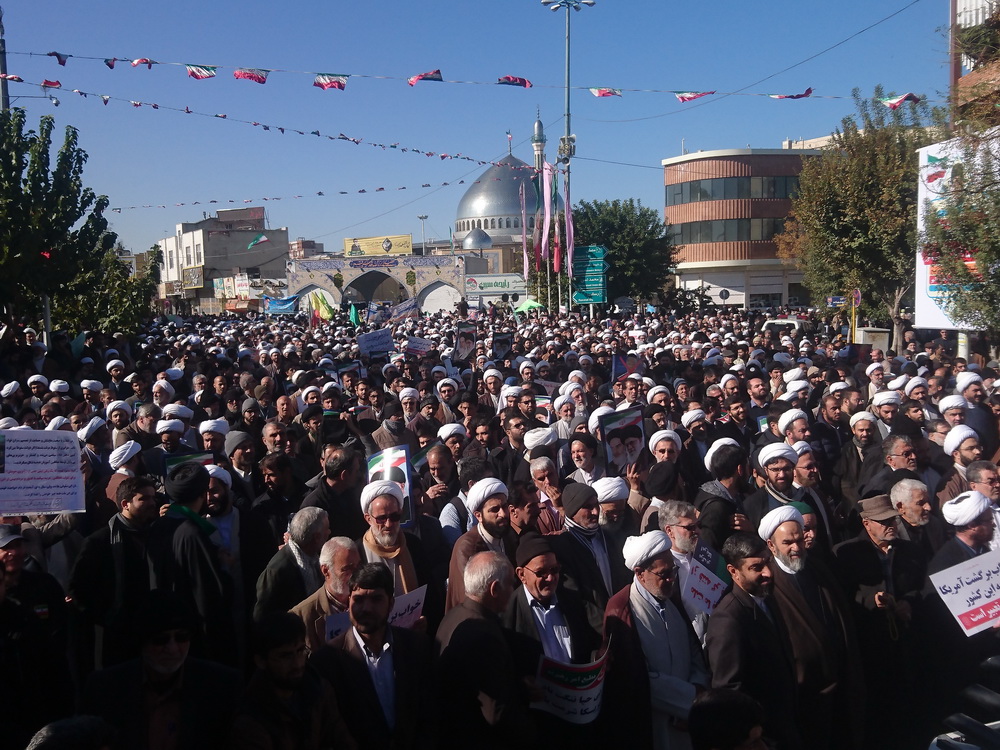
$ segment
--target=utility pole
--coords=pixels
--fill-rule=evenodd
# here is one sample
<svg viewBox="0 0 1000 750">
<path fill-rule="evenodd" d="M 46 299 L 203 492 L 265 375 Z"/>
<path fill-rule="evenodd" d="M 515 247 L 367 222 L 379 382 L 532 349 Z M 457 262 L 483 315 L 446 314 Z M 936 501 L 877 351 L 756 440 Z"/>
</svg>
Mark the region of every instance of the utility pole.
<svg viewBox="0 0 1000 750">
<path fill-rule="evenodd" d="M 3 10 L 0 6 L 0 73 L 4 77 L 0 77 L 0 104 L 3 110 L 8 110 L 10 106 L 8 83 L 6 76 L 7 72 L 6 55 L 6 49 L 4 36 L 3 15 Z"/>
</svg>

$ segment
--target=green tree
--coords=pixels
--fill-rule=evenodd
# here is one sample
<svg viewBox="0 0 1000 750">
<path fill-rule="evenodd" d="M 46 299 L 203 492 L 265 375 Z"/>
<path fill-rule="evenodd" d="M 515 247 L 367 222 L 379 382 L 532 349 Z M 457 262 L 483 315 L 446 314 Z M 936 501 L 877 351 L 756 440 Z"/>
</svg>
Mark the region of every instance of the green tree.
<svg viewBox="0 0 1000 750">
<path fill-rule="evenodd" d="M 660 213 L 634 199 L 623 200 L 618 199 L 611 201 L 583 201 L 573 207 L 574 245 L 603 245 L 609 250 L 606 259 L 610 267 L 607 273 L 607 297 L 610 304 L 616 297 L 627 296 L 643 300 L 658 299 L 664 301 L 663 290 L 676 264 L 675 251 L 667 234 L 667 228 Z"/>
<path fill-rule="evenodd" d="M 952 319 L 971 328 L 987 331 L 994 336 L 1000 333 L 1000 149 L 1000 137 L 994 130 L 978 131 L 968 130 L 957 138 L 951 151 L 937 166 L 951 176 L 936 183 L 942 185 L 940 199 L 926 206 L 927 223 L 921 241 L 922 262 L 934 265 L 936 282 L 943 291 L 944 305 Z"/>
<path fill-rule="evenodd" d="M 892 111 L 877 99 L 886 96 L 878 86 L 871 101 L 863 99 L 856 88 L 853 92 L 857 113 L 844 119 L 820 157 L 804 158 L 798 194 L 792 201 L 792 214 L 783 234 L 775 238 L 780 256 L 793 262 L 803 271 L 804 281 L 816 303 L 829 295 L 843 295 L 856 288 L 862 292 L 862 314 L 878 321 L 893 323 L 895 341 L 900 341 L 904 322 L 900 312 L 912 294 L 917 246 L 916 225 L 918 163 L 916 149 L 939 140 L 942 126 L 929 124 L 941 120 L 941 113 L 932 111 L 923 103 L 910 103 Z"/>
<path fill-rule="evenodd" d="M 107 221 L 103 215 L 109 200 L 83 185 L 82 174 L 87 155 L 78 145 L 78 130 L 67 126 L 64 140 L 52 164 L 51 154 L 54 119 L 50 116 L 42 117 L 37 132 L 25 130 L 26 114 L 21 108 L 0 111 L 0 269 L 0 298 L 8 321 L 18 314 L 37 314 L 37 309 L 29 309 L 44 295 L 53 295 L 65 289 L 81 276 L 98 268 L 105 253 L 113 247 L 117 235 L 107 231 Z"/>
</svg>

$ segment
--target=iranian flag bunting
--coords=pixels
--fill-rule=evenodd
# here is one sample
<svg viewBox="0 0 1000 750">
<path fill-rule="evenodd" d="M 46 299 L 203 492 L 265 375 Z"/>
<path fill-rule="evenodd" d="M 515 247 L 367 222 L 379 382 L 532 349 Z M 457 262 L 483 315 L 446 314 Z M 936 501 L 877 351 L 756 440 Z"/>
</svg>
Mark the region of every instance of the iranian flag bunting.
<svg viewBox="0 0 1000 750">
<path fill-rule="evenodd" d="M 810 97 L 813 93 L 813 89 L 809 86 L 803 93 L 792 95 L 769 95 L 769 98 L 776 99 L 798 99 Z"/>
<path fill-rule="evenodd" d="M 901 106 L 904 102 L 919 102 L 921 101 L 920 97 L 913 93 L 909 92 L 903 95 L 895 97 L 889 97 L 877 99 L 882 103 L 891 109 L 894 110 Z"/>
<path fill-rule="evenodd" d="M 614 97 L 612 96 L 622 97 L 621 89 L 606 88 L 589 88 L 590 92 L 596 97 Z"/>
<path fill-rule="evenodd" d="M 151 70 L 152 65 L 157 63 L 149 58 L 139 58 L 132 61 L 131 64 L 132 67 L 137 67 L 140 65 L 146 65 L 147 69 Z"/>
<path fill-rule="evenodd" d="M 715 94 L 717 92 L 713 91 L 703 92 L 696 92 L 674 91 L 670 92 L 675 94 L 676 98 L 682 103 L 688 102 L 706 96 Z"/>
<path fill-rule="evenodd" d="M 61 88 L 61 82 L 57 80 L 53 81 L 46 79 L 44 79 L 40 85 L 44 88 Z"/>
<path fill-rule="evenodd" d="M 416 82 L 423 80 L 428 81 L 436 81 L 441 82 L 443 79 L 440 69 L 435 70 L 413 76 L 407 79 L 410 86 L 414 86 Z"/>
<path fill-rule="evenodd" d="M 188 76 L 198 80 L 202 80 L 215 77 L 217 68 L 214 66 L 190 65 L 191 64 L 184 66 L 186 67 Z"/>
<path fill-rule="evenodd" d="M 117 61 L 117 58 L 109 58 L 104 60 L 104 63 L 108 68 L 113 70 Z"/>
<path fill-rule="evenodd" d="M 259 233 L 248 245 L 246 250 L 249 250 L 256 246 L 260 244 L 266 243 L 271 241 L 262 233 Z"/>
<path fill-rule="evenodd" d="M 265 84 L 270 71 L 265 69 L 247 68 L 237 68 L 234 72 L 234 78 L 249 80 L 261 84 Z"/>
<path fill-rule="evenodd" d="M 57 61 L 60 66 L 65 66 L 67 62 L 68 58 L 73 55 L 66 54 L 53 51 L 45 54 L 48 56 L 55 57 Z"/>
<path fill-rule="evenodd" d="M 14 82 L 23 82 L 23 79 L 19 76 L 12 74 L 0 74 L 0 79 L 2 79 Z"/>
<path fill-rule="evenodd" d="M 330 89 L 345 90 L 349 76 L 336 74 L 319 74 L 315 76 L 313 86 L 326 90 Z"/>
<path fill-rule="evenodd" d="M 506 75 L 498 78 L 497 83 L 501 85 L 508 85 L 528 88 L 532 87 L 532 83 L 528 80 L 522 77 Z"/>
</svg>

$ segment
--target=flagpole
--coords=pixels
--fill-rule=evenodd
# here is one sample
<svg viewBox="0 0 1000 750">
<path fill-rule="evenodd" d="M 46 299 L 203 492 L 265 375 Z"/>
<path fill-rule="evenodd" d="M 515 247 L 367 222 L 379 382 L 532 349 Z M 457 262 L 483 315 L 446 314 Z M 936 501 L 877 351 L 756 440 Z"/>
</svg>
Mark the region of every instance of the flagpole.
<svg viewBox="0 0 1000 750">
<path fill-rule="evenodd" d="M 551 263 L 548 261 L 551 259 L 545 259 L 546 263 L 547 291 L 547 307 L 551 315 Z"/>
</svg>

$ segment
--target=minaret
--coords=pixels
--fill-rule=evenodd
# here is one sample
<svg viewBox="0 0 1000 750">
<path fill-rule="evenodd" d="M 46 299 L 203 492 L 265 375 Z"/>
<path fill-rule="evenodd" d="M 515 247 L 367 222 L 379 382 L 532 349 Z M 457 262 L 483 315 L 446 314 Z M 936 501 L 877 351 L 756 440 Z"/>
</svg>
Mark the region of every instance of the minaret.
<svg viewBox="0 0 1000 750">
<path fill-rule="evenodd" d="M 531 141 L 534 154 L 534 168 L 540 172 L 543 170 L 545 159 L 544 147 L 545 149 L 546 139 L 539 113 L 534 125 Z"/>
</svg>

